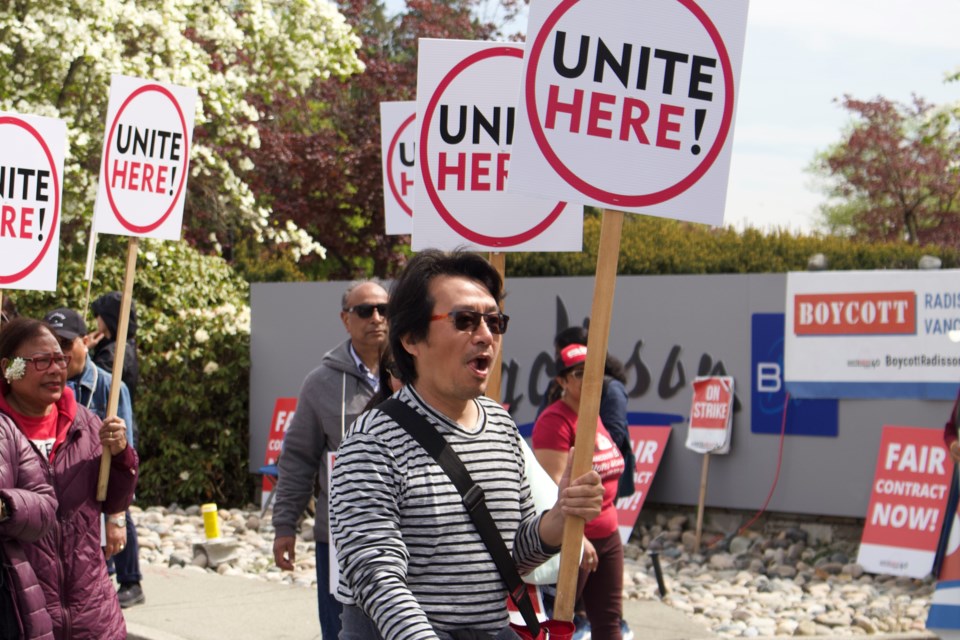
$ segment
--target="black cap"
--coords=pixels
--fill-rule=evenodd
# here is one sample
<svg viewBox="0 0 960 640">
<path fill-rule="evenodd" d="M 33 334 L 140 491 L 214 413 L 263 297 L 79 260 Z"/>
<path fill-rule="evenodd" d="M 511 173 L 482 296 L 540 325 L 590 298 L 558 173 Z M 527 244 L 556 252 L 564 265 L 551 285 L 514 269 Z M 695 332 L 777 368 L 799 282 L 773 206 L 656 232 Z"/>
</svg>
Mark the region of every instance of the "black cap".
<svg viewBox="0 0 960 640">
<path fill-rule="evenodd" d="M 49 312 L 44 316 L 43 320 L 52 327 L 56 335 L 67 340 L 73 340 L 78 337 L 86 335 L 87 331 L 86 325 L 79 313 L 69 308 L 59 308 Z"/>
</svg>

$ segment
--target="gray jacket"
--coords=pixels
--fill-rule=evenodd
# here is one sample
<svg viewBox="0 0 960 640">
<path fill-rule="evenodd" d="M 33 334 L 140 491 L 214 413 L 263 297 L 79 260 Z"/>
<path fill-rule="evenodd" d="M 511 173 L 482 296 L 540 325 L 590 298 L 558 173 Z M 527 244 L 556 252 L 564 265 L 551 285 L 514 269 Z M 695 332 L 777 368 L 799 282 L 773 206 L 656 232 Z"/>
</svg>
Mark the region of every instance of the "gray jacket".
<svg viewBox="0 0 960 640">
<path fill-rule="evenodd" d="M 317 542 L 328 542 L 328 504 L 329 488 L 327 464 L 327 453 L 337 451 L 344 432 L 361 412 L 374 393 L 373 388 L 358 370 L 350 351 L 348 339 L 324 355 L 319 366 L 308 374 L 301 388 L 295 414 L 285 435 L 278 466 L 278 481 L 272 521 L 277 537 L 296 535 L 298 522 L 314 490 L 315 480 L 319 474 L 319 491 L 316 502 L 315 537 Z"/>
</svg>

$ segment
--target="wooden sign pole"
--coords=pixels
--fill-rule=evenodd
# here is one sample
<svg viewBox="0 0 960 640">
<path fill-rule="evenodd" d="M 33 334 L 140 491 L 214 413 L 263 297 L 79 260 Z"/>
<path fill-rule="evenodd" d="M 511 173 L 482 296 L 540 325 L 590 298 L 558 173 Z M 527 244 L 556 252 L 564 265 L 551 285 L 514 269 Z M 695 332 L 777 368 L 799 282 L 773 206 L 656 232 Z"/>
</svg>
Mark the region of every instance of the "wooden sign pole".
<svg viewBox="0 0 960 640">
<path fill-rule="evenodd" d="M 502 364 L 503 338 L 501 338 L 501 349 L 499 350 L 490 375 L 486 391 L 486 396 L 497 402 L 501 402 Z M 488 261 L 496 270 L 505 284 L 505 253 L 501 252 L 492 252 L 488 254 Z M 501 303 L 501 311 L 504 310 Z"/>
<path fill-rule="evenodd" d="M 705 501 L 710 453 L 705 453 L 703 459 L 701 478 L 699 492 L 699 497 L 695 537 L 695 543 L 694 552 L 699 552 L 701 544 L 701 538 Z"/>
<path fill-rule="evenodd" d="M 619 252 L 624 212 L 604 209 L 599 245 L 585 367 L 571 478 L 576 478 L 586 473 L 592 468 L 596 431 L 602 387 L 604 366 L 611 322 Z M 554 619 L 570 622 L 573 617 L 584 520 L 576 517 L 568 517 L 565 521 L 556 598 L 554 608 Z"/>
<path fill-rule="evenodd" d="M 106 413 L 108 417 L 116 417 L 119 401 L 120 389 L 129 321 L 138 247 L 138 237 L 129 237 L 124 285 L 117 331 L 115 356 L 112 371 L 112 380 Z M 102 502 L 106 499 L 107 489 L 112 456 L 108 448 L 103 446 L 100 470 L 97 488 L 97 500 Z"/>
</svg>

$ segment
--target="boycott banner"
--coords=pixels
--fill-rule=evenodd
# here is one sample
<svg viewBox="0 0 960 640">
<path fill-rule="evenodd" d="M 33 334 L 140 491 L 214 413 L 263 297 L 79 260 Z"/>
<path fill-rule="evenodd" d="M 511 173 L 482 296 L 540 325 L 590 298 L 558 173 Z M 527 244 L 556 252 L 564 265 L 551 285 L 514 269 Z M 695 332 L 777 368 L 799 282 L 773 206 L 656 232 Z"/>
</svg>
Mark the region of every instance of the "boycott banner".
<svg viewBox="0 0 960 640">
<path fill-rule="evenodd" d="M 624 544 L 629 540 L 662 458 L 671 432 L 671 426 L 632 426 L 628 427 L 635 460 L 634 482 L 635 491 L 632 496 L 618 499 L 616 503 L 619 533 Z"/>
<path fill-rule="evenodd" d="M 416 140 L 419 129 L 416 120 L 416 101 L 406 101 L 402 102 L 380 102 L 383 188 L 384 195 L 385 231 L 388 235 L 411 234 L 413 229 L 412 221 L 414 188 L 417 176 L 416 155 Z"/>
<path fill-rule="evenodd" d="M 0 257 L 0 288 L 43 290 L 56 290 L 64 156 L 66 148 L 66 124 L 61 120 L 35 116 L 0 112 Z"/>
<path fill-rule="evenodd" d="M 580 251 L 582 247 L 582 207 L 556 201 L 556 197 L 538 198 L 507 192 L 523 51 L 521 44 L 421 39 L 419 43 L 417 116 L 420 122 L 412 245 L 414 251 L 430 247 L 449 249 L 460 247 L 492 251 Z"/>
<path fill-rule="evenodd" d="M 730 161 L 735 110 L 746 25 L 748 0 L 535 0 L 531 3 L 515 149 L 508 191 L 551 196 L 606 208 L 717 225 L 722 224 Z"/>
<path fill-rule="evenodd" d="M 791 396 L 803 398 L 901 398 L 952 399 L 956 396 L 960 379 L 960 353 L 949 337 L 951 331 L 960 330 L 960 270 L 884 270 L 817 273 L 798 272 L 787 274 L 784 379 Z"/>
<path fill-rule="evenodd" d="M 699 453 L 708 454 L 723 454 L 729 452 L 732 421 L 733 394 L 734 380 L 729 376 L 714 376 L 710 377 L 698 376 L 693 383 L 693 392 L 686 448 Z"/>
<path fill-rule="evenodd" d="M 276 464 L 282 450 L 284 436 L 296 410 L 297 398 L 286 398 L 282 397 L 276 399 L 264 459 L 264 466 Z M 263 492 L 272 492 L 272 485 L 264 477 L 262 486 Z"/>
<path fill-rule="evenodd" d="M 111 83 L 101 168 L 94 217 L 94 232 L 169 240 L 180 239 L 197 93 L 194 89 L 118 75 L 113 75 Z"/>
<path fill-rule="evenodd" d="M 873 484 L 857 562 L 868 572 L 922 578 L 931 572 L 944 519 L 953 468 L 939 430 L 914 427 L 884 426 Z"/>
</svg>

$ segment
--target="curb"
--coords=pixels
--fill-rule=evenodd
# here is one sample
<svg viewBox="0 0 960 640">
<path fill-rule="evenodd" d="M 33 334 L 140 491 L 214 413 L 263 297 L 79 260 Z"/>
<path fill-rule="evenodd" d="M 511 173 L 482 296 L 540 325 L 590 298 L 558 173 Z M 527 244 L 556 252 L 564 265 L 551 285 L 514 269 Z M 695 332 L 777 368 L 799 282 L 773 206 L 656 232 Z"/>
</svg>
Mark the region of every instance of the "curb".
<svg viewBox="0 0 960 640">
<path fill-rule="evenodd" d="M 134 623 L 126 622 L 127 632 L 127 640 L 186 640 L 181 636 L 177 635 L 155 629 Z"/>
</svg>

